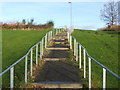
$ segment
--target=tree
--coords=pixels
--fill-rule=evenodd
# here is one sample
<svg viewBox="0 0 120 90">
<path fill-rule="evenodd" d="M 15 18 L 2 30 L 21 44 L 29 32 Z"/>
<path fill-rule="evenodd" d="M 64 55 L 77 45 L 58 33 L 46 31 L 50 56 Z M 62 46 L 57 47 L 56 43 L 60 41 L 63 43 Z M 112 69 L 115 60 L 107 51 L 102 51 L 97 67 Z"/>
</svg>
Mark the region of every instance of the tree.
<svg viewBox="0 0 120 90">
<path fill-rule="evenodd" d="M 26 24 L 26 20 L 24 18 L 22 21 L 23 26 L 24 25 Z"/>
<path fill-rule="evenodd" d="M 118 20 L 118 2 L 115 2 L 114 0 L 110 2 L 108 2 L 108 3 L 104 5 L 103 9 L 101 9 L 101 19 L 106 22 L 107 25 L 110 26 L 116 24 L 117 24 Z"/>
<path fill-rule="evenodd" d="M 52 27 L 54 27 L 54 22 L 52 21 L 48 21 L 47 24 L 48 25 Z"/>
<path fill-rule="evenodd" d="M 120 26 L 120 0 L 118 3 L 118 16 L 119 14 L 118 19 L 118 23 Z"/>
<path fill-rule="evenodd" d="M 34 19 L 31 19 L 30 21 L 30 25 L 33 25 Z"/>
</svg>

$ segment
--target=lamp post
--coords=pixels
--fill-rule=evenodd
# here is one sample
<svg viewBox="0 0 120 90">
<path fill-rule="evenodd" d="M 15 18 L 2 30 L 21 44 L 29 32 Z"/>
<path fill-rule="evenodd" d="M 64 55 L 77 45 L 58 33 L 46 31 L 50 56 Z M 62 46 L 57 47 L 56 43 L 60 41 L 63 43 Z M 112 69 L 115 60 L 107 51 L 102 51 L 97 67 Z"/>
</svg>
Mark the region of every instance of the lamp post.
<svg viewBox="0 0 120 90">
<path fill-rule="evenodd" d="M 72 20 L 72 2 L 68 2 L 70 5 L 70 33 L 73 32 L 74 28 L 73 30 L 73 27 L 72 23 L 73 25 Z"/>
</svg>

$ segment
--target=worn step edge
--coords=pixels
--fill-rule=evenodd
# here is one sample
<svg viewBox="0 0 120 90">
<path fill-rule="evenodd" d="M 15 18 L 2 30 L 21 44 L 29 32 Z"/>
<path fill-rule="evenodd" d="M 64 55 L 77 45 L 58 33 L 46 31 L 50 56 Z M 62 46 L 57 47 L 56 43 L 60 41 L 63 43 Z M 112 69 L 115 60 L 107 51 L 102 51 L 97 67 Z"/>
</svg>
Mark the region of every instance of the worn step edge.
<svg viewBox="0 0 120 90">
<path fill-rule="evenodd" d="M 37 85 L 42 87 L 40 88 L 82 88 L 83 87 L 81 83 L 32 83 L 32 85 Z"/>
<path fill-rule="evenodd" d="M 52 50 L 68 50 L 70 48 L 47 48 L 45 49 Z"/>
<path fill-rule="evenodd" d="M 52 40 L 67 40 L 69 38 L 52 38 Z"/>
<path fill-rule="evenodd" d="M 67 42 L 56 42 L 54 41 L 55 44 L 65 44 Z"/>
</svg>

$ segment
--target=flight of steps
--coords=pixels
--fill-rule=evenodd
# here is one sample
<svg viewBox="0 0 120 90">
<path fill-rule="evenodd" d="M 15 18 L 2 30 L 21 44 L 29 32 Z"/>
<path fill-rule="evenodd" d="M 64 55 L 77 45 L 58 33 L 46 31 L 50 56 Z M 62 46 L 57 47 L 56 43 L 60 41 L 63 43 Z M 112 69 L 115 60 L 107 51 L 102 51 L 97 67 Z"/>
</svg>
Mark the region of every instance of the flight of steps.
<svg viewBox="0 0 120 90">
<path fill-rule="evenodd" d="M 80 73 L 81 73 L 79 69 L 76 67 L 72 65 L 74 64 L 64 61 L 70 58 L 70 48 L 67 37 L 67 32 L 63 32 L 61 33 L 60 33 L 53 37 L 52 40 L 50 40 L 48 45 L 46 49 L 47 50 L 49 50 L 49 53 L 43 57 L 44 62 L 45 62 L 35 81 L 31 84 L 31 86 L 35 86 L 37 88 L 57 88 L 78 89 L 83 87 L 81 80 Z"/>
</svg>

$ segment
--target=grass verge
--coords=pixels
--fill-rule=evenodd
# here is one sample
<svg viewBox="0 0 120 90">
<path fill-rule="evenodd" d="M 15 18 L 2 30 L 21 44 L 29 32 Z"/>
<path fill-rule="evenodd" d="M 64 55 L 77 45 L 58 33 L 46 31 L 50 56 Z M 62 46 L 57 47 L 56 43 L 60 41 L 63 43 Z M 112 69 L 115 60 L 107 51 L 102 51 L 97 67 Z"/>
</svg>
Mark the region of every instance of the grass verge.
<svg viewBox="0 0 120 90">
<path fill-rule="evenodd" d="M 82 30 L 75 30 L 72 34 L 77 40 L 80 43 L 86 48 L 90 56 L 91 56 L 97 60 L 102 64 L 112 71 L 116 73 L 117 75 L 118 73 L 118 34 L 119 36 L 118 32 L 114 31 L 98 31 Z M 102 69 L 99 65 L 92 61 L 92 87 L 97 88 L 101 88 L 102 86 Z M 113 76 L 108 72 L 107 73 L 107 88 L 118 88 L 118 79 Z M 88 83 L 88 58 L 86 58 L 87 75 L 85 82 L 87 85 Z M 82 67 L 83 65 L 83 55 L 82 57 Z"/>
</svg>

